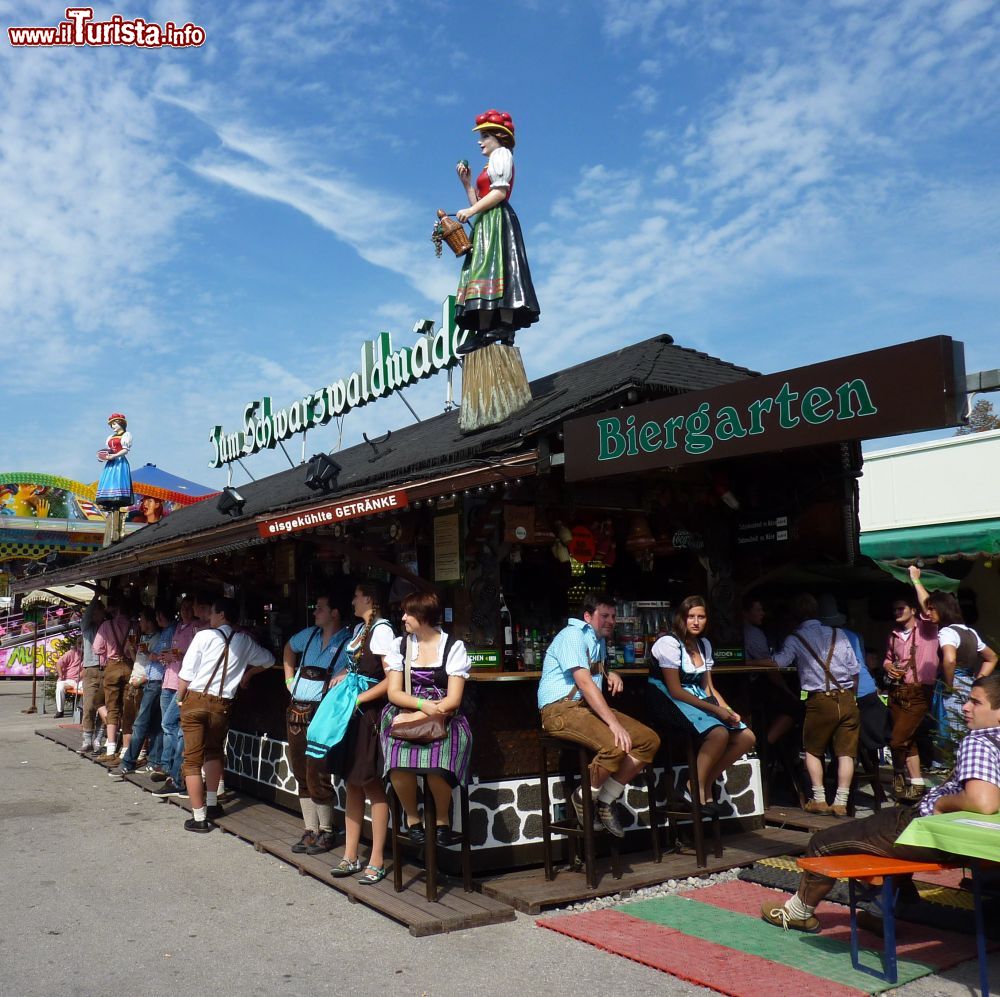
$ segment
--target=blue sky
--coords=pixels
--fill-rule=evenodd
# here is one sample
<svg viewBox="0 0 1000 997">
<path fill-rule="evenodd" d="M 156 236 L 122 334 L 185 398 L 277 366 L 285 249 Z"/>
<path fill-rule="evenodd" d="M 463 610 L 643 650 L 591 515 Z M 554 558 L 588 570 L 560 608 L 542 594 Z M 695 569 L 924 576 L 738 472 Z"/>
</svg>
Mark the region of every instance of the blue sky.
<svg viewBox="0 0 1000 997">
<path fill-rule="evenodd" d="M 201 25 L 208 40 L 199 50 L 14 49 L 0 40 L 0 259 L 0 326 L 5 400 L 0 470 L 39 470 L 93 481 L 108 412 L 125 411 L 135 438 L 133 458 L 220 488 L 225 473 L 208 469 L 212 425 L 238 429 L 244 403 L 268 392 L 279 407 L 354 370 L 361 342 L 385 329 L 404 345 L 417 318 L 436 317 L 458 274 L 454 258 L 435 259 L 429 237 L 436 209 L 463 206 L 455 161 L 480 162 L 470 125 L 489 106 L 512 112 L 518 133 L 514 195 L 542 308 L 542 322 L 518 338 L 531 377 L 664 331 L 689 346 L 766 373 L 941 332 L 965 341 L 969 370 L 999 367 L 997 111 L 1000 9 L 986 0 L 863 2 L 510 2 L 479 15 L 468 4 L 415 2 L 205 3 L 128 1 L 121 6 L 95 5 L 95 13 Z M 411 422 L 401 401 L 387 398 L 309 435 L 308 453 Z M 64 14 L 59 3 L 0 3 L 1 24 L 54 25 Z M 445 388 L 441 375 L 406 392 L 423 417 L 441 412 Z M 257 477 L 288 465 L 279 451 L 254 456 L 247 465 Z"/>
</svg>

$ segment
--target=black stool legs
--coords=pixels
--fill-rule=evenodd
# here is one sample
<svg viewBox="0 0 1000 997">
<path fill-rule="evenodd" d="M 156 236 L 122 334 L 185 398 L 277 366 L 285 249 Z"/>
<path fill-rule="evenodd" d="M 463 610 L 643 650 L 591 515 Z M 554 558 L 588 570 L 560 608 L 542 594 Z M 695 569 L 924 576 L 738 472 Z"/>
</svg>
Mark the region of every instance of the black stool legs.
<svg viewBox="0 0 1000 997">
<path fill-rule="evenodd" d="M 416 773 L 423 781 L 423 789 L 425 844 L 425 895 L 428 902 L 436 902 L 438 897 L 437 813 L 434 798 L 427 785 L 426 774 Z M 390 784 L 388 791 L 392 817 L 391 841 L 393 865 L 393 886 L 396 893 L 403 891 L 401 852 L 401 845 L 410 845 L 409 836 L 400 834 L 405 819 L 398 797 Z M 473 892 L 471 870 L 471 849 L 469 837 L 469 802 L 467 786 L 463 785 L 459 787 L 462 830 L 458 838 L 461 848 L 461 861 L 464 892 Z"/>
<path fill-rule="evenodd" d="M 666 817 L 670 844 L 674 845 L 677 839 L 677 821 L 691 819 L 692 831 L 697 867 L 702 868 L 707 866 L 707 858 L 703 820 L 697 774 L 697 752 L 694 736 L 683 733 L 684 740 L 691 800 L 690 810 L 671 805 L 669 791 L 663 816 Z M 668 786 L 672 789 L 674 768 L 672 751 L 669 739 L 664 739 L 665 770 Z M 711 816 L 714 852 L 716 858 L 723 854 L 719 816 L 715 814 Z M 648 781 L 651 802 L 653 798 L 654 781 L 650 774 Z M 658 839 L 659 825 L 657 809 L 657 821 L 654 836 Z M 651 806 L 651 821 L 653 818 L 653 811 Z"/>
</svg>

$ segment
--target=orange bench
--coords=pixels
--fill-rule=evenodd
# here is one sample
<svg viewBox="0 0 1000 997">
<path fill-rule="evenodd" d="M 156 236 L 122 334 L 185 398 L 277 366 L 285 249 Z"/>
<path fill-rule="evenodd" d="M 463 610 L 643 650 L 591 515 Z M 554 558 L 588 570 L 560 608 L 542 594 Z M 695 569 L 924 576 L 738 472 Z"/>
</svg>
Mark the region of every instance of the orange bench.
<svg viewBox="0 0 1000 997">
<path fill-rule="evenodd" d="M 798 865 L 805 871 L 836 879 L 847 879 L 849 889 L 851 937 L 850 941 L 852 964 L 855 969 L 891 983 L 896 983 L 898 979 L 896 940 L 894 880 L 896 876 L 922 872 L 939 871 L 961 867 L 962 863 L 919 862 L 857 853 L 799 858 Z M 857 937 L 856 881 L 881 886 L 884 931 L 883 972 L 860 965 Z M 980 904 L 977 896 L 977 936 L 982 929 Z"/>
</svg>

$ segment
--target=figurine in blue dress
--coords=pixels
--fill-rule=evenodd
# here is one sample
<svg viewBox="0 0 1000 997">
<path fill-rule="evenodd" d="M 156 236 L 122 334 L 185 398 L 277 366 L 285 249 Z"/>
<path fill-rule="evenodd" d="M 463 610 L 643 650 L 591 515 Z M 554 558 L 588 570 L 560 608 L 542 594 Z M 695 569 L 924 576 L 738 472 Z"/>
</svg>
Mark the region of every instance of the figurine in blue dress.
<svg viewBox="0 0 1000 997">
<path fill-rule="evenodd" d="M 134 502 L 129 461 L 127 457 L 132 444 L 132 436 L 127 430 L 127 420 L 122 413 L 113 413 L 108 420 L 111 432 L 106 441 L 106 449 L 97 452 L 98 459 L 105 463 L 98 483 L 95 500 L 97 505 L 104 509 L 117 510 L 131 506 Z"/>
</svg>

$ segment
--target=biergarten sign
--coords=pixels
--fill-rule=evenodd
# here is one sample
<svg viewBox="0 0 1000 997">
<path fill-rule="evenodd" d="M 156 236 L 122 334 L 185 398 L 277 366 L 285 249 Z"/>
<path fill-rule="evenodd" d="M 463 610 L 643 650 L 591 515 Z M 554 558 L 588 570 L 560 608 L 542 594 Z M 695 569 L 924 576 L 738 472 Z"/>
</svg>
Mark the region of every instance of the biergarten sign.
<svg viewBox="0 0 1000 997">
<path fill-rule="evenodd" d="M 938 336 L 774 374 L 746 379 L 702 391 L 692 392 L 568 421 L 564 427 L 566 480 L 571 481 L 848 440 L 870 439 L 959 425 L 965 408 L 964 348 L 949 337 Z"/>
<path fill-rule="evenodd" d="M 282 409 L 274 410 L 271 398 L 266 395 L 245 404 L 242 429 L 227 433 L 221 425 L 214 426 L 209 438 L 214 450 L 209 466 L 217 468 L 276 445 L 298 434 L 323 425 L 353 409 L 400 390 L 422 379 L 455 365 L 460 359 L 456 350 L 468 334 L 455 324 L 455 298 L 451 294 L 442 302 L 442 321 L 437 333 L 420 336 L 414 346 L 393 350 L 391 335 L 386 331 L 361 346 L 359 366 L 356 370 L 299 399 Z"/>
<path fill-rule="evenodd" d="M 271 539 L 294 533 L 333 525 L 349 520 L 382 513 L 399 511 L 409 505 L 406 491 L 394 491 L 349 499 L 314 508 L 307 511 L 257 521 L 258 534 L 262 537 Z"/>
</svg>

